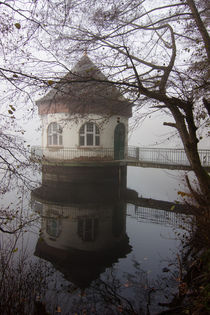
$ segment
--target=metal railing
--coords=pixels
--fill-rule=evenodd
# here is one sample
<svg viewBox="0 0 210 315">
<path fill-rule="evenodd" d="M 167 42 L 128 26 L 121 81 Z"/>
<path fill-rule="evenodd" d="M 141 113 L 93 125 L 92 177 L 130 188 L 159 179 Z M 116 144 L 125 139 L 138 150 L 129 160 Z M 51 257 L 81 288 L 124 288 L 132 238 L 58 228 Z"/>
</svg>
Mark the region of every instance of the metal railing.
<svg viewBox="0 0 210 315">
<path fill-rule="evenodd" d="M 128 147 L 128 154 L 127 159 L 129 160 L 133 160 L 143 162 L 148 162 L 161 164 L 180 165 L 186 166 L 190 165 L 184 149 L 161 148 L 146 148 L 132 147 Z M 198 150 L 202 166 L 210 166 L 210 150 Z"/>
<path fill-rule="evenodd" d="M 45 160 L 74 161 L 99 161 L 99 160 L 103 161 L 107 161 L 114 160 L 114 149 L 112 148 L 58 148 L 54 147 L 50 148 L 43 148 L 38 146 L 34 146 L 33 148 L 32 146 L 31 152 L 32 158 L 40 159 Z"/>
<path fill-rule="evenodd" d="M 53 147 L 43 148 L 39 146 L 36 146 L 31 148 L 32 157 L 40 159 L 44 159 L 64 161 L 68 160 L 73 161 L 111 161 L 115 159 L 114 148 L 87 148 L 65 148 Z M 128 161 L 153 163 L 165 165 L 178 165 L 189 166 L 189 162 L 186 155 L 184 149 L 158 148 L 142 148 L 131 146 L 130 145 L 124 153 L 124 160 Z M 208 167 L 210 166 L 210 150 L 199 150 L 199 154 L 201 161 L 202 165 Z"/>
</svg>

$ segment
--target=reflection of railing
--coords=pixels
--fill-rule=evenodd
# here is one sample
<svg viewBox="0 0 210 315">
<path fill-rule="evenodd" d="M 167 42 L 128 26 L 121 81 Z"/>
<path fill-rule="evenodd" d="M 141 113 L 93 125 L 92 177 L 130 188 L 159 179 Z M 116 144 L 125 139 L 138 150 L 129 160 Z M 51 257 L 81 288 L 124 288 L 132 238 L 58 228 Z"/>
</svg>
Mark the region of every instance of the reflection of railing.
<svg viewBox="0 0 210 315">
<path fill-rule="evenodd" d="M 90 147 L 68 148 L 50 147 L 44 148 L 37 146 L 32 148 L 32 157 L 36 158 L 45 159 L 55 160 L 88 161 L 109 161 L 114 160 L 114 148 L 104 148 Z M 151 164 L 182 166 L 189 166 L 189 162 L 186 155 L 184 149 L 156 148 L 142 148 L 130 146 L 124 151 L 124 148 L 121 155 L 119 152 L 119 156 L 124 156 L 124 160 L 128 162 L 146 163 Z M 210 150 L 198 150 L 201 161 L 201 164 L 205 167 L 210 167 Z"/>
<path fill-rule="evenodd" d="M 132 147 L 128 147 L 128 155 L 127 159 L 130 160 L 142 162 L 146 162 L 163 164 L 176 165 L 184 165 L 188 166 L 189 162 L 185 152 L 184 149 L 159 148 L 146 148 Z M 210 150 L 198 150 L 202 166 L 210 166 Z"/>
<path fill-rule="evenodd" d="M 148 223 L 160 224 L 166 226 L 172 226 L 182 228 L 186 228 L 188 229 L 192 220 L 192 216 L 179 213 L 176 213 L 172 211 L 168 211 L 150 208 L 136 206 L 134 205 L 128 204 L 127 207 L 127 215 L 133 218 L 137 219 L 137 221 Z"/>
</svg>

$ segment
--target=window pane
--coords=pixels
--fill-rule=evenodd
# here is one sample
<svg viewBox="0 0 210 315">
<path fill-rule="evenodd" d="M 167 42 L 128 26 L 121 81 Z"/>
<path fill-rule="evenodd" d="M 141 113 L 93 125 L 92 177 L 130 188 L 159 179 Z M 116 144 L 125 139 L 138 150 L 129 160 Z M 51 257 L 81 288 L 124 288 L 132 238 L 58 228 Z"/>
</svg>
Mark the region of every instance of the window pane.
<svg viewBox="0 0 210 315">
<path fill-rule="evenodd" d="M 93 132 L 93 123 L 88 123 L 87 122 L 86 127 L 87 132 Z"/>
<path fill-rule="evenodd" d="M 52 130 L 52 124 L 50 124 L 48 128 L 48 134 L 51 134 Z"/>
<path fill-rule="evenodd" d="M 98 134 L 99 134 L 99 129 L 95 124 L 95 133 Z"/>
<path fill-rule="evenodd" d="M 52 136 L 48 136 L 48 145 L 52 145 Z"/>
<path fill-rule="evenodd" d="M 56 133 L 57 129 L 57 123 L 55 121 L 53 124 L 53 131 L 55 131 Z"/>
<path fill-rule="evenodd" d="M 99 128 L 93 123 L 92 122 L 84 124 L 80 129 L 79 132 L 80 137 L 79 138 L 79 145 L 82 146 L 99 146 L 100 144 L 100 132 Z"/>
<path fill-rule="evenodd" d="M 94 220 L 94 224 L 93 237 L 94 241 L 97 235 L 98 229 L 98 218 L 95 218 Z"/>
<path fill-rule="evenodd" d="M 57 145 L 58 143 L 57 134 L 53 134 L 53 145 Z"/>
<path fill-rule="evenodd" d="M 80 141 L 79 142 L 80 146 L 84 146 L 84 136 L 80 136 Z"/>
<path fill-rule="evenodd" d="M 62 135 L 59 135 L 59 145 L 62 145 Z"/>
<path fill-rule="evenodd" d="M 80 129 L 80 134 L 84 134 L 84 129 L 85 125 L 83 125 Z"/>
<path fill-rule="evenodd" d="M 93 224 L 93 220 L 91 218 L 87 218 L 85 224 L 85 234 L 84 238 L 86 238 L 83 240 L 87 241 L 91 241 L 92 239 L 92 234 Z"/>
<path fill-rule="evenodd" d="M 88 134 L 86 135 L 87 145 L 93 145 L 93 134 Z"/>
<path fill-rule="evenodd" d="M 47 219 L 46 225 L 46 229 L 48 234 L 53 237 L 57 237 L 58 235 L 58 224 L 57 220 L 53 219 Z"/>
<path fill-rule="evenodd" d="M 83 232 L 84 226 L 83 228 L 84 224 L 84 219 L 80 218 L 79 217 L 78 222 L 77 230 L 79 237 L 83 238 Z"/>
<path fill-rule="evenodd" d="M 48 136 L 47 141 L 48 139 L 48 145 L 61 145 L 63 144 L 62 135 L 62 129 L 60 125 L 58 125 L 55 121 L 48 126 L 47 134 Z"/>
<path fill-rule="evenodd" d="M 99 141 L 100 143 L 99 138 L 100 140 L 99 136 L 95 136 L 95 145 L 98 146 L 100 145 Z"/>
<path fill-rule="evenodd" d="M 92 218 L 86 218 L 85 230 L 88 231 L 92 229 Z"/>
</svg>

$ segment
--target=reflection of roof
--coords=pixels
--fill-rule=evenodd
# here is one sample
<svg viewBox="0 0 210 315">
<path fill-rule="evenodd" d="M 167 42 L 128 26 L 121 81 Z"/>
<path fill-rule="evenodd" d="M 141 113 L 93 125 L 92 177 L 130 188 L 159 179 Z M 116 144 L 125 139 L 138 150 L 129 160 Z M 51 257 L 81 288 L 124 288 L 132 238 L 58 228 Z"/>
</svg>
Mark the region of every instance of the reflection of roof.
<svg viewBox="0 0 210 315">
<path fill-rule="evenodd" d="M 64 76 L 45 96 L 36 102 L 39 107 L 39 113 L 50 111 L 50 107 L 54 106 L 54 112 L 63 112 L 64 107 L 61 108 L 60 103 L 65 104 L 65 112 L 69 111 L 73 113 L 104 113 L 114 115 L 120 115 L 131 116 L 131 105 L 121 94 L 115 85 L 107 82 L 107 78 L 102 73 L 90 59 L 87 55 L 84 55 L 71 71 Z"/>
<path fill-rule="evenodd" d="M 124 258 L 131 251 L 131 247 L 127 236 L 125 236 L 122 240 L 117 243 L 114 247 L 109 249 L 105 251 L 93 252 L 70 249 L 67 251 L 60 249 L 55 248 L 48 245 L 43 240 L 39 240 L 36 246 L 35 252 L 34 254 L 39 257 L 51 262 L 56 269 L 63 273 L 66 279 L 72 282 L 80 288 L 82 289 L 86 288 L 90 285 L 92 281 L 96 280 L 100 274 L 104 272 L 106 268 L 110 267 L 117 262 L 119 258 Z"/>
</svg>

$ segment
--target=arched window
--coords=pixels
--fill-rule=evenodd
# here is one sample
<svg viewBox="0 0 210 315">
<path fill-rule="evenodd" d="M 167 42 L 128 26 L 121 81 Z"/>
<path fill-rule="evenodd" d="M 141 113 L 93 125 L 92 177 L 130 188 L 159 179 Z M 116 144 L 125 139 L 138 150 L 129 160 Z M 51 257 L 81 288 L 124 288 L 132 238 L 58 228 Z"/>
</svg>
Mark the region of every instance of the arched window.
<svg viewBox="0 0 210 315">
<path fill-rule="evenodd" d="M 79 145 L 82 146 L 99 146 L 100 144 L 100 134 L 99 129 L 96 124 L 92 123 L 86 123 L 80 128 L 79 135 Z"/>
<path fill-rule="evenodd" d="M 55 218 L 50 218 L 46 219 L 46 231 L 49 236 L 53 238 L 57 238 L 59 236 L 60 232 L 60 228 L 61 228 L 60 226 L 61 224 L 59 220 Z"/>
<path fill-rule="evenodd" d="M 63 144 L 62 137 L 62 128 L 55 122 L 51 123 L 50 124 L 48 127 L 48 132 L 47 130 L 48 138 L 48 145 L 50 146 L 57 145 L 61 145 Z"/>
<path fill-rule="evenodd" d="M 94 241 L 96 238 L 98 231 L 98 218 L 90 217 L 79 217 L 78 219 L 78 223 L 77 230 L 79 237 L 84 241 Z"/>
</svg>

